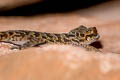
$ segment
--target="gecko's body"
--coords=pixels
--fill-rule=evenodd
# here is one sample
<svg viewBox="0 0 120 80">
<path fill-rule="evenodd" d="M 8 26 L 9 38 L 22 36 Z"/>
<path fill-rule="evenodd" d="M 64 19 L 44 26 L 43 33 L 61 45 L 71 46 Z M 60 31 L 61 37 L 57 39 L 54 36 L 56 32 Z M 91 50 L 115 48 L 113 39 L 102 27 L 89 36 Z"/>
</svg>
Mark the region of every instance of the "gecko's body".
<svg viewBox="0 0 120 80">
<path fill-rule="evenodd" d="M 81 26 L 79 27 L 74 29 L 67 33 L 63 33 L 59 34 L 55 33 L 37 32 L 35 31 L 19 30 L 11 30 L 0 32 L 0 42 L 10 43 L 16 45 L 11 48 L 12 49 L 24 49 L 30 47 L 39 46 L 45 44 L 68 44 L 84 47 L 87 49 L 88 47 L 88 49 L 91 48 L 89 45 L 90 44 L 93 42 L 94 42 L 99 39 L 99 33 L 98 35 L 97 31 L 95 27 L 86 28 L 85 26 Z"/>
</svg>

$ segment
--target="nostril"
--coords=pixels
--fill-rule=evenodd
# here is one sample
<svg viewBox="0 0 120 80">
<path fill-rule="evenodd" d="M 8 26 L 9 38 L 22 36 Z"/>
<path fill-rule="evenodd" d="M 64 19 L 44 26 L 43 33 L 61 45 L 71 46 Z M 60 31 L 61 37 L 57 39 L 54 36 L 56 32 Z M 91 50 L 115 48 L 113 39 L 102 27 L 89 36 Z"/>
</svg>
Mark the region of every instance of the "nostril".
<svg viewBox="0 0 120 80">
<path fill-rule="evenodd" d="M 84 34 L 80 34 L 81 37 L 84 37 Z"/>
</svg>

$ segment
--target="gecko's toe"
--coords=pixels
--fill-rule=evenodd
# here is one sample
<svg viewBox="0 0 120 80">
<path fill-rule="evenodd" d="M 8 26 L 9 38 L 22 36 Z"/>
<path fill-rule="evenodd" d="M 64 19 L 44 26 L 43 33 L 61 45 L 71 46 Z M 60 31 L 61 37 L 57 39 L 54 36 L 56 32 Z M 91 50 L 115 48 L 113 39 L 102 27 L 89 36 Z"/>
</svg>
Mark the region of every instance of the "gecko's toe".
<svg viewBox="0 0 120 80">
<path fill-rule="evenodd" d="M 21 47 L 19 46 L 15 46 L 10 48 L 12 50 L 17 49 L 21 50 Z"/>
</svg>

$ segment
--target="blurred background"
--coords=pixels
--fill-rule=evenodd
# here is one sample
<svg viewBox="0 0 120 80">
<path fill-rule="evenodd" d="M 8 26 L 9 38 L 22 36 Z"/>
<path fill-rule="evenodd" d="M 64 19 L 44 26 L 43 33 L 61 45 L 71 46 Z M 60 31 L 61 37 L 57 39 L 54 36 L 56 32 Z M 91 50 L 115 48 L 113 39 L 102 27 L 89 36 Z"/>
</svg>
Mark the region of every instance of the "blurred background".
<svg viewBox="0 0 120 80">
<path fill-rule="evenodd" d="M 0 48 L 0 55 L 3 54 L 7 54 L 7 56 L 0 56 L 0 80 L 120 80 L 120 63 L 119 65 L 120 59 L 120 5 L 120 0 L 0 0 L 0 31 L 13 30 L 29 30 L 42 32 L 59 33 L 68 32 L 72 29 L 77 27 L 81 25 L 83 25 L 87 27 L 95 26 L 97 28 L 98 32 L 100 35 L 99 44 L 94 44 L 95 46 L 99 48 L 104 52 L 103 55 L 99 54 L 96 55 L 92 54 L 94 52 L 88 52 L 84 50 L 81 48 L 72 47 L 68 46 L 48 46 L 41 48 L 32 48 L 21 51 L 16 52 L 12 52 L 7 49 L 6 51 L 5 48 Z M 11 53 L 19 53 L 17 54 L 9 54 Z"/>
<path fill-rule="evenodd" d="M 79 10 L 85 8 L 86 8 L 97 5 L 98 4 L 104 3 L 105 2 L 110 0 L 93 0 L 95 1 L 91 0 L 4 0 L 0 2 L 0 11 L 1 15 L 6 16 L 27 16 L 38 15 L 48 13 L 56 13 L 71 12 L 77 10 Z"/>
</svg>

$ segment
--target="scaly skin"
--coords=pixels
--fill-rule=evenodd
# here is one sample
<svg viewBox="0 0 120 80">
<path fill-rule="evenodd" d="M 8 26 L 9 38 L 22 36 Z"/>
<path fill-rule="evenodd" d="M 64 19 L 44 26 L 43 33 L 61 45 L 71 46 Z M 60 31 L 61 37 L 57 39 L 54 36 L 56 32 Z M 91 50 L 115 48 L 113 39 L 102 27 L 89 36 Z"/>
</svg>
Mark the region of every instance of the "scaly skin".
<svg viewBox="0 0 120 80">
<path fill-rule="evenodd" d="M 91 50 L 92 49 L 97 50 L 97 49 L 89 45 L 90 44 L 94 42 L 99 39 L 100 36 L 99 35 L 97 32 L 97 29 L 94 27 L 86 28 L 86 27 L 82 25 L 79 27 L 74 29 L 67 33 L 62 33 L 60 34 L 54 33 L 38 32 L 34 31 L 20 30 L 11 30 L 0 32 L 0 42 L 10 43 L 16 45 L 10 48 L 13 49 L 24 49 L 30 47 L 39 46 L 45 44 L 69 44 L 77 46 L 80 46 L 86 48 L 87 50 Z"/>
</svg>

